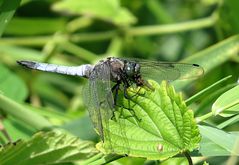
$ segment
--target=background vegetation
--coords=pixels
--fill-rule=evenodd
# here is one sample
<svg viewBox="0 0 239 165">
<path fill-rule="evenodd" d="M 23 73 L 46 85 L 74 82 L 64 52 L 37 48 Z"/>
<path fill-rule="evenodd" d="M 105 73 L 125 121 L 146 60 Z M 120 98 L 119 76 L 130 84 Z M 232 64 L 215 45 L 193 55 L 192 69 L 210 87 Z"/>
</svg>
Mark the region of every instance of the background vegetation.
<svg viewBox="0 0 239 165">
<path fill-rule="evenodd" d="M 40 160 L 53 163 L 73 162 L 85 160 L 92 163 L 99 164 L 107 162 L 106 158 L 96 150 L 91 142 L 84 143 L 80 141 L 74 141 L 75 138 L 97 142 L 98 138 L 93 129 L 83 103 L 82 88 L 87 81 L 81 78 L 27 70 L 16 64 L 17 60 L 31 60 L 68 65 L 79 65 L 87 63 L 94 63 L 109 56 L 124 57 L 134 57 L 153 60 L 170 61 L 180 61 L 200 64 L 205 70 L 204 76 L 198 80 L 176 81 L 173 84 L 177 90 L 183 92 L 188 104 L 193 110 L 203 137 L 201 144 L 200 152 L 195 154 L 194 163 L 201 163 L 205 160 L 211 164 L 237 164 L 238 148 L 239 93 L 237 85 L 239 74 L 238 56 L 239 42 L 239 23 L 238 18 L 239 0 L 203 0 L 197 1 L 183 0 L 179 1 L 163 0 L 151 0 L 145 1 L 133 0 L 129 1 L 123 0 L 64 0 L 0 0 L 0 66 L 0 85 L 1 139 L 2 144 L 6 144 L 10 139 L 14 141 L 22 139 L 17 146 L 17 151 L 11 144 L 1 150 L 0 161 L 10 164 L 15 163 L 29 155 L 33 150 L 42 156 L 27 162 L 32 165 Z M 187 163 L 184 158 L 175 158 L 160 162 L 148 161 L 142 158 L 131 158 L 127 157 L 116 161 L 123 164 L 149 164 L 158 163 L 162 164 L 173 163 Z M 67 131 L 64 136 L 58 132 L 45 134 L 34 134 L 40 130 L 56 126 Z M 23 148 L 27 145 L 34 144 L 35 147 Z M 51 146 L 43 146 L 47 140 Z M 53 157 L 54 153 L 48 150 L 55 151 L 58 157 Z M 52 139 L 56 140 L 55 145 L 51 143 Z M 44 152 L 51 153 L 44 157 Z M 201 90 L 202 94 L 196 94 Z M 72 155 L 65 151 L 71 151 Z M 93 159 L 89 160 L 92 155 Z"/>
</svg>

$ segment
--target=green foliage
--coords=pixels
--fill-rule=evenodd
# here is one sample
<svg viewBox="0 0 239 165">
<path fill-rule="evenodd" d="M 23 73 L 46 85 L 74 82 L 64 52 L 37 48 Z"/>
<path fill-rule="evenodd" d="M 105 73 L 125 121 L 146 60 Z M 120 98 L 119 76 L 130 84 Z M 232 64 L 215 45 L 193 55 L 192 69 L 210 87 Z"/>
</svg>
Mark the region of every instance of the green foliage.
<svg viewBox="0 0 239 165">
<path fill-rule="evenodd" d="M 214 103 L 212 107 L 212 111 L 214 115 L 218 115 L 218 114 L 224 117 L 229 117 L 234 115 L 238 115 L 239 111 L 239 86 L 237 86 L 233 88 L 226 92 L 217 99 Z"/>
<path fill-rule="evenodd" d="M 131 99 L 130 103 L 122 94 L 118 103 L 124 107 L 118 107 L 115 115 L 120 117 L 115 121 L 111 120 L 109 124 L 109 128 L 105 127 L 111 132 L 105 134 L 110 136 L 106 137 L 105 141 L 102 145 L 105 151 L 109 153 L 112 152 L 119 154 L 128 154 L 129 156 L 142 157 L 149 159 L 166 159 L 175 155 L 189 150 L 190 151 L 197 148 L 200 140 L 200 134 L 193 116 L 193 112 L 187 108 L 180 94 L 175 93 L 174 88 L 163 81 L 161 85 L 151 80 L 150 83 L 155 90 L 151 91 L 142 88 L 128 89 L 128 95 Z M 122 128 L 126 132 L 125 136 L 122 132 Z M 135 96 L 136 92 L 138 96 Z M 129 109 L 132 109 L 132 113 Z"/>
<path fill-rule="evenodd" d="M 203 137 L 200 146 L 200 150 L 199 152 L 205 156 L 238 156 L 239 152 L 237 148 L 238 148 L 238 132 L 227 133 L 223 131 L 212 127 L 206 126 L 199 126 L 200 132 L 201 133 Z"/>
<path fill-rule="evenodd" d="M 23 139 L 15 145 L 11 144 L 1 148 L 0 155 L 0 164 L 13 164 L 18 161 L 30 164 L 38 164 L 45 162 L 52 164 L 102 164 L 110 162 L 125 164 L 153 164 L 188 164 L 187 159 L 181 155 L 187 151 L 193 159 L 193 163 L 206 164 L 238 164 L 238 160 L 233 162 L 233 157 L 238 155 L 238 124 L 239 120 L 238 109 L 238 92 L 239 62 L 238 49 L 239 45 L 238 18 L 239 0 L 206 0 L 195 2 L 186 0 L 174 2 L 154 0 L 146 1 L 104 0 L 82 0 L 38 1 L 0 0 L 0 68 L 0 107 L 1 121 L 4 126 L 0 135 L 1 144 L 5 144 L 10 140 Z M 87 63 L 94 63 L 109 56 L 142 58 L 151 60 L 174 61 L 200 64 L 204 69 L 204 75 L 195 79 L 181 80 L 159 85 L 152 81 L 156 91 L 139 90 L 137 97 L 132 97 L 130 106 L 127 100 L 120 95 L 119 102 L 129 109 L 119 108 L 116 112 L 116 120 L 110 120 L 108 124 L 116 130 L 109 129 L 106 136 L 110 135 L 105 144 L 100 142 L 93 130 L 84 105 L 82 91 L 86 82 L 80 78 L 33 71 L 22 68 L 16 64 L 16 60 L 30 60 L 69 65 L 79 65 Z M 77 137 L 97 142 L 99 151 L 90 143 L 81 141 Z M 132 96 L 136 89 L 129 89 L 128 94 Z M 129 156 L 118 161 L 126 152 Z M 186 99 L 185 104 L 178 91 L 182 92 L 182 96 Z M 67 130 L 67 132 L 59 131 L 56 127 Z M 161 159 L 161 162 L 144 159 Z M 113 152 L 123 155 L 103 154 Z M 52 132 L 42 131 L 50 128 Z M 42 133 L 33 134 L 41 129 Z"/>
<path fill-rule="evenodd" d="M 219 13 L 219 14 L 221 18 L 219 22 L 225 32 L 229 35 L 229 34 L 238 33 L 239 24 L 237 20 L 237 13 L 239 9 L 239 2 L 236 0 L 229 0 L 222 2 L 223 3 L 220 8 Z"/>
<path fill-rule="evenodd" d="M 238 52 L 238 48 L 237 48 L 239 40 L 239 35 L 236 35 L 214 45 L 197 53 L 190 57 L 183 60 L 183 62 L 190 63 L 196 63 L 201 65 L 202 66 L 203 66 L 205 73 L 209 72 L 213 69 L 222 64 L 226 61 L 235 56 Z M 177 81 L 173 82 L 174 85 L 179 88 L 182 88 L 186 86 L 190 83 L 192 82 L 192 80 L 190 81 Z"/>
<path fill-rule="evenodd" d="M 2 36 L 2 34 L 5 28 L 11 19 L 17 7 L 19 6 L 20 0 L 12 0 L 11 2 L 7 0 L 2 0 L 0 3 L 0 26 L 1 24 L 0 29 L 0 36 Z"/>
<path fill-rule="evenodd" d="M 14 143 L 10 143 L 6 145 L 1 147 L 0 157 L 0 161 L 2 165 L 18 164 L 19 165 L 46 164 L 58 164 L 69 163 L 75 161 L 79 161 L 79 163 L 83 162 L 84 160 L 98 152 L 94 147 L 93 142 L 83 141 L 76 137 L 58 130 L 59 131 L 44 132 L 40 132 L 36 134 L 28 141 L 23 141 L 21 140 Z"/>
<path fill-rule="evenodd" d="M 83 1 L 73 0 L 69 0 L 67 1 L 63 1 L 56 3 L 53 7 L 54 10 L 60 12 L 65 12 L 73 14 L 89 16 L 89 17 L 101 19 L 105 21 L 109 21 L 117 25 L 128 25 L 133 23 L 137 20 L 136 19 L 126 8 L 121 7 L 118 0 L 99 0 Z"/>
<path fill-rule="evenodd" d="M 0 64 L 0 90 L 1 94 L 3 94 L 8 97 L 16 101 L 23 101 L 25 100 L 27 95 L 28 95 L 27 90 L 27 88 L 23 81 L 17 76 L 13 73 L 8 70 L 5 66 Z M 11 86 L 10 90 L 9 87 L 9 86 Z M 15 94 L 18 93 L 18 95 Z"/>
<path fill-rule="evenodd" d="M 5 34 L 9 34 L 8 33 L 16 35 L 23 35 L 21 36 L 28 35 L 33 35 L 46 34 L 50 34 L 56 32 L 54 31 L 59 31 L 64 29 L 64 26 L 66 21 L 62 19 L 54 19 L 40 18 L 36 20 L 37 19 L 25 18 L 16 18 L 9 22 L 8 28 L 5 30 Z M 40 28 L 39 29 L 39 24 L 43 26 Z M 28 25 L 28 27 L 25 26 Z"/>
<path fill-rule="evenodd" d="M 9 98 L 2 94 L 0 94 L 0 107 L 2 112 L 4 112 L 4 114 L 7 114 L 12 116 L 21 121 L 25 122 L 25 124 L 29 124 L 32 127 L 36 129 L 42 129 L 46 127 L 50 127 L 51 125 L 48 120 L 47 120 L 43 117 L 39 115 L 34 112 L 27 109 L 21 104 Z"/>
</svg>

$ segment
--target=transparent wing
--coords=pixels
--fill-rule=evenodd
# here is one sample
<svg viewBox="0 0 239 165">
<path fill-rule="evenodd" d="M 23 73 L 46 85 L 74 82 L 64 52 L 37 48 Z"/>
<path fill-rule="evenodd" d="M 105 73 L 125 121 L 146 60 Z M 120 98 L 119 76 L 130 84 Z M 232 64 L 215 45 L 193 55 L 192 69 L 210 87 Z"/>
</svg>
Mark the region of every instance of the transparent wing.
<svg viewBox="0 0 239 165">
<path fill-rule="evenodd" d="M 175 62 L 166 62 L 152 61 L 137 59 L 129 59 L 139 64 L 140 64 L 140 72 L 143 78 L 146 79 L 153 79 L 159 82 L 163 81 L 161 80 L 166 80 L 173 81 L 177 79 L 187 79 L 196 78 L 202 76 L 204 73 L 204 71 L 202 67 L 196 64 L 179 63 Z"/>
<path fill-rule="evenodd" d="M 111 89 L 113 84 L 110 80 L 110 69 L 108 65 L 104 63 L 103 63 L 96 65 L 90 76 L 89 81 L 89 86 L 84 90 L 88 92 L 85 94 L 86 103 L 88 105 L 88 109 L 90 117 L 93 123 L 95 128 L 98 132 L 101 138 L 104 143 L 107 143 L 106 147 L 112 152 L 114 152 L 113 143 L 111 135 L 112 132 L 111 129 L 115 129 L 114 126 L 109 126 L 110 120 L 119 124 L 120 130 L 119 132 L 124 142 L 122 145 L 123 147 L 128 148 L 128 143 L 124 126 L 124 119 L 112 119 L 114 111 L 116 110 L 115 107 L 114 98 Z M 128 149 L 125 154 L 128 154 Z"/>
<path fill-rule="evenodd" d="M 113 114 L 113 98 L 111 90 L 110 74 L 110 70 L 107 65 L 103 64 L 104 65 L 96 65 L 89 78 L 89 83 L 85 90 L 85 97 L 86 103 L 89 113 L 91 119 L 95 128 L 98 132 L 100 136 L 103 141 L 106 139 L 104 138 L 109 136 L 105 134 L 108 132 L 104 130 L 104 126 L 107 130 L 109 121 L 110 120 Z"/>
</svg>

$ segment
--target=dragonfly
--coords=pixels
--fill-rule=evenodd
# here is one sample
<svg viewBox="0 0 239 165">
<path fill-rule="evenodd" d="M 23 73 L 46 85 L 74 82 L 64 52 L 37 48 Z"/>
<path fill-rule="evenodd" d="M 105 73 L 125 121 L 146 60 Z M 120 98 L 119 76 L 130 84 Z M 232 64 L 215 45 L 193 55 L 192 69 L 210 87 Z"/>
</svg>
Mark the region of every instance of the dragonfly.
<svg viewBox="0 0 239 165">
<path fill-rule="evenodd" d="M 161 83 L 162 80 L 173 81 L 179 79 L 183 79 L 196 78 L 203 75 L 204 71 L 202 67 L 197 64 L 180 63 L 174 62 L 169 62 L 151 61 L 140 59 L 132 59 L 113 57 L 109 57 L 105 59 L 100 61 L 94 65 L 90 64 L 85 64 L 78 66 L 65 66 L 53 64 L 43 63 L 32 61 L 17 61 L 19 64 L 31 69 L 39 70 L 49 72 L 53 72 L 63 74 L 83 77 L 89 79 L 89 82 L 85 90 L 86 91 L 84 96 L 92 123 L 93 123 L 94 127 L 100 136 L 103 142 L 104 142 L 106 136 L 103 124 L 104 122 L 107 129 L 108 122 L 114 116 L 115 106 L 117 106 L 117 99 L 119 90 L 122 90 L 125 98 L 128 98 L 126 90 L 130 87 L 134 86 L 141 87 L 145 86 L 153 90 L 151 86 L 147 80 L 151 79 Z"/>
</svg>

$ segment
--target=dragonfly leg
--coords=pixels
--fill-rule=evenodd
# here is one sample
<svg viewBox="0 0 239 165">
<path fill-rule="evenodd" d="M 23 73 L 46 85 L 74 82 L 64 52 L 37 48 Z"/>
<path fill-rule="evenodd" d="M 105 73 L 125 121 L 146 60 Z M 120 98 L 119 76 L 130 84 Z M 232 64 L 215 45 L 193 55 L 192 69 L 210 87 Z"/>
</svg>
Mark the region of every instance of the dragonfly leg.
<svg viewBox="0 0 239 165">
<path fill-rule="evenodd" d="M 141 119 L 136 115 L 134 110 L 130 108 L 128 109 L 131 114 L 132 115 L 127 116 L 127 118 L 130 117 L 135 117 L 135 118 L 139 123 L 141 120 L 143 119 Z"/>
<path fill-rule="evenodd" d="M 132 97 L 128 96 L 127 91 L 128 86 L 129 88 L 128 82 L 126 83 L 124 83 L 124 97 L 127 99 L 132 99 L 130 98 Z"/>
<path fill-rule="evenodd" d="M 119 82 L 113 86 L 111 90 L 112 94 L 113 93 L 115 92 L 114 96 L 114 100 L 113 107 L 114 105 L 113 110 L 113 114 L 111 118 L 111 119 L 115 119 L 115 110 L 116 112 L 115 106 L 117 106 L 118 93 L 120 85 L 120 82 Z"/>
<path fill-rule="evenodd" d="M 134 92 L 136 93 L 132 96 L 130 97 L 133 98 L 139 95 L 144 96 L 146 92 L 146 91 L 143 93 L 139 94 L 139 93 L 142 88 L 141 86 L 137 91 L 138 92 Z"/>
<path fill-rule="evenodd" d="M 118 97 L 118 92 L 120 85 L 120 83 L 115 84 L 112 88 L 111 91 L 113 94 L 115 90 L 114 99 L 114 105 L 115 107 Z"/>
<path fill-rule="evenodd" d="M 139 118 L 136 114 L 133 108 L 127 108 L 122 106 L 118 106 L 128 110 L 131 114 L 132 115 L 123 116 L 123 112 L 121 109 L 120 116 L 122 118 L 127 118 L 125 119 L 132 117 L 134 117 L 139 123 L 142 119 Z"/>
</svg>

